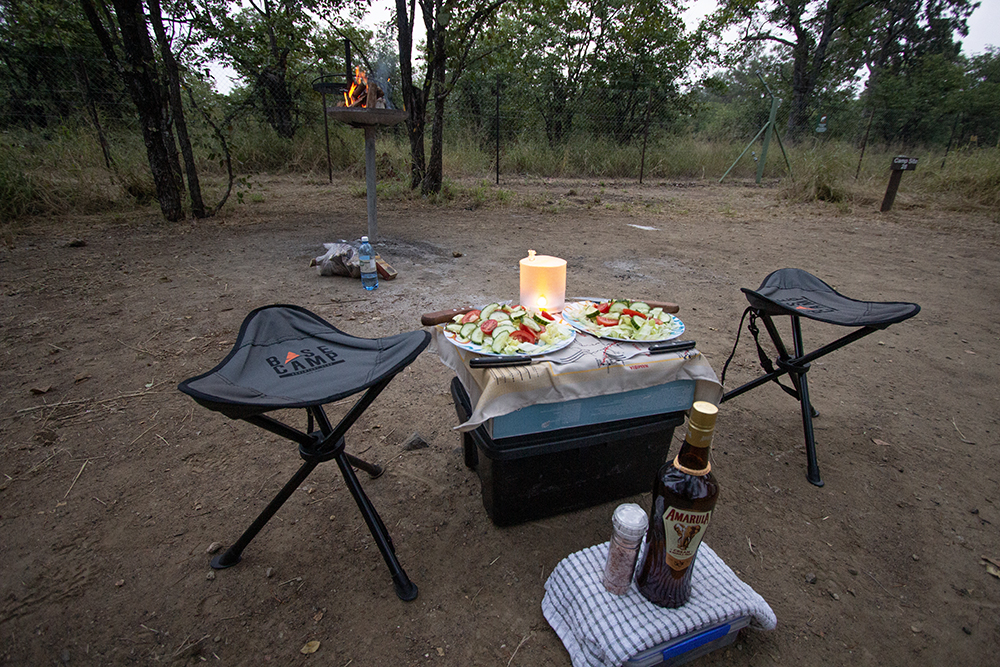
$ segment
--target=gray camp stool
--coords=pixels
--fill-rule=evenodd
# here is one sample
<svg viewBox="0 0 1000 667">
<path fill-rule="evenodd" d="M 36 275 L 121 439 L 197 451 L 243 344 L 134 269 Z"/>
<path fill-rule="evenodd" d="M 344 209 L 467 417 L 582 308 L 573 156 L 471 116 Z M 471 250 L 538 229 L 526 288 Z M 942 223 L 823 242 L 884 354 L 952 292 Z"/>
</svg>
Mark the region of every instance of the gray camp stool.
<svg viewBox="0 0 1000 667">
<path fill-rule="evenodd" d="M 823 486 L 817 462 L 812 419 L 818 415 L 810 403 L 806 374 L 811 362 L 879 330 L 912 317 L 921 310 L 916 303 L 860 301 L 846 297 L 815 276 L 801 269 L 785 268 L 770 273 L 756 290 L 741 288 L 750 305 L 744 312 L 739 329 L 749 313 L 748 329 L 754 337 L 760 362 L 765 374 L 752 381 L 725 393 L 722 403 L 773 380 L 780 388 L 800 402 L 807 454 L 807 480 L 817 486 Z M 835 326 L 858 327 L 853 331 L 811 352 L 804 350 L 801 326 L 801 317 Z M 789 353 L 773 320 L 776 316 L 790 316 L 793 352 Z M 773 363 L 760 344 L 756 322 L 758 318 L 762 321 L 778 355 Z M 721 380 L 724 387 L 727 369 L 739 342 L 739 330 L 733 350 L 723 369 Z M 779 377 L 788 374 L 793 387 L 780 383 Z"/>
<path fill-rule="evenodd" d="M 395 548 L 383 522 L 362 489 L 353 467 L 367 471 L 372 478 L 381 474 L 382 468 L 345 453 L 345 434 L 395 376 L 418 357 L 431 340 L 427 331 L 415 331 L 377 339 L 365 339 L 348 335 L 306 309 L 291 305 L 274 305 L 256 309 L 245 318 L 233 348 L 220 364 L 207 373 L 183 381 L 178 388 L 203 406 L 233 419 L 240 419 L 295 442 L 304 463 L 241 537 L 210 564 L 219 570 L 239 563 L 243 550 L 319 463 L 334 459 L 390 571 L 398 597 L 407 601 L 417 598 L 417 588 L 406 575 L 395 554 Z M 265 414 L 270 411 L 302 407 L 307 413 L 308 428 L 303 432 Z M 365 391 L 335 427 L 329 421 L 322 406 Z"/>
</svg>

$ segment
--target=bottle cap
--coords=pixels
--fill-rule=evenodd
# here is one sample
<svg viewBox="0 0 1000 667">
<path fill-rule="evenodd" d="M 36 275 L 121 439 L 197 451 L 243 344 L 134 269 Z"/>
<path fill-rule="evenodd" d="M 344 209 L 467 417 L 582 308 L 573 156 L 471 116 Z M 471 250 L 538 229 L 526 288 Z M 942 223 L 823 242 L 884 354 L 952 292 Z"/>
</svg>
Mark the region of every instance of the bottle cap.
<svg viewBox="0 0 1000 667">
<path fill-rule="evenodd" d="M 367 243 L 368 241 L 368 237 L 366 236 L 362 236 L 361 238 L 361 242 L 363 243 Z"/>
<path fill-rule="evenodd" d="M 712 432 L 715 426 L 719 408 L 715 405 L 706 401 L 697 401 L 693 403 L 689 418 L 688 430 L 694 430 L 702 432 Z"/>
<path fill-rule="evenodd" d="M 626 503 L 618 506 L 615 511 L 612 519 L 615 530 L 625 536 L 633 538 L 642 538 L 646 533 L 648 522 L 647 514 L 640 506 L 634 503 Z"/>
</svg>

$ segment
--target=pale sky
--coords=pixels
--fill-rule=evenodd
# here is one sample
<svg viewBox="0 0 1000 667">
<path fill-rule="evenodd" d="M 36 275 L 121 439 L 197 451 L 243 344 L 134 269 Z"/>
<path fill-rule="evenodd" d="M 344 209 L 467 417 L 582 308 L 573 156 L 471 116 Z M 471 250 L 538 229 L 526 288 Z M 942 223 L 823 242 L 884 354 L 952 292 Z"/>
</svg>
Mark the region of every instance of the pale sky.
<svg viewBox="0 0 1000 667">
<path fill-rule="evenodd" d="M 969 21 L 969 34 L 962 42 L 965 55 L 970 56 L 985 53 L 987 46 L 1000 47 L 1000 40 L 998 28 L 1000 24 L 1000 0 L 980 0 L 981 4 L 973 13 Z M 685 15 L 685 20 L 689 28 L 694 27 L 698 21 L 715 7 L 717 0 L 693 0 Z M 385 21 L 395 6 L 394 0 L 370 0 L 370 14 L 372 23 Z M 227 93 L 232 89 L 232 83 L 224 68 L 216 66 L 212 68 L 212 73 L 217 82 L 217 88 L 220 92 Z M 421 29 L 414 36 L 414 43 L 423 38 Z M 417 20 L 418 30 L 421 23 Z"/>
</svg>

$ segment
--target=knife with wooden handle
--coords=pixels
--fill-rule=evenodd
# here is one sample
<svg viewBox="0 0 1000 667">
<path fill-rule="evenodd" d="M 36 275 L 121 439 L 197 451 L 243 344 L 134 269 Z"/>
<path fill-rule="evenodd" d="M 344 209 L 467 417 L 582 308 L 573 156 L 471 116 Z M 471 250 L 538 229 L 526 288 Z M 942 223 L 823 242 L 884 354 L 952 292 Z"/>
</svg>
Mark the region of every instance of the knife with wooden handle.
<svg viewBox="0 0 1000 667">
<path fill-rule="evenodd" d="M 422 326 L 432 326 L 452 321 L 454 316 L 467 313 L 475 308 L 469 306 L 468 307 L 458 308 L 427 313 L 421 315 L 421 322 Z"/>
</svg>

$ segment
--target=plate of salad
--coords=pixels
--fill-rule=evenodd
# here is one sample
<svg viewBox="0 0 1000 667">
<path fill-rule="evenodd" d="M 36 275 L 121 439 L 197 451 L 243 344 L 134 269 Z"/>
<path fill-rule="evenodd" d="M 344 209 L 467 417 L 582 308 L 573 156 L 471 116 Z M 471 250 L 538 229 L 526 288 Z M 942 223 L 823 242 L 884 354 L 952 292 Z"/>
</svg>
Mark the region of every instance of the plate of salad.
<svg viewBox="0 0 1000 667">
<path fill-rule="evenodd" d="M 600 338 L 618 341 L 637 342 L 658 342 L 667 341 L 681 336 L 686 328 L 680 319 L 658 307 L 654 308 L 643 302 L 621 299 L 609 299 L 597 302 L 591 301 L 580 301 L 565 305 L 562 315 L 563 319 L 576 329 Z"/>
<path fill-rule="evenodd" d="M 533 312 L 519 305 L 492 303 L 482 308 L 455 316 L 452 321 L 444 326 L 444 334 L 449 341 L 460 348 L 484 355 L 517 355 L 538 356 L 559 350 L 569 345 L 575 339 L 576 331 L 556 317 L 546 312 Z"/>
</svg>

